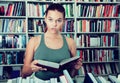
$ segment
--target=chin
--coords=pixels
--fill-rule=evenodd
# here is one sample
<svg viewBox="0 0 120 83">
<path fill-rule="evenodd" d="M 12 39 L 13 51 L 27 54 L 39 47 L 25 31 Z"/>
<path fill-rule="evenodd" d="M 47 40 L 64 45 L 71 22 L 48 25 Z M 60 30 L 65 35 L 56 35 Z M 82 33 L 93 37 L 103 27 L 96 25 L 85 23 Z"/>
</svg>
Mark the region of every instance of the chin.
<svg viewBox="0 0 120 83">
<path fill-rule="evenodd" d="M 55 34 L 59 32 L 55 30 L 53 31 L 52 29 L 51 33 Z"/>
</svg>

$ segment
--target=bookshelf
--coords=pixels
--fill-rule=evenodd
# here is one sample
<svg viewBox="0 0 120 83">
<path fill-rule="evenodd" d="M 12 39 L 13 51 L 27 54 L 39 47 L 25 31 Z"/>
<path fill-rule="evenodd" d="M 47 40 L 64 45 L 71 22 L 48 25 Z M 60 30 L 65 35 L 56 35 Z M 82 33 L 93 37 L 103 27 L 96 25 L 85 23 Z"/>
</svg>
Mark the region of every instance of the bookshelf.
<svg viewBox="0 0 120 83">
<path fill-rule="evenodd" d="M 22 56 L 23 59 L 23 57 L 26 45 L 28 42 L 30 37 L 43 34 L 44 30 L 44 12 L 48 5 L 52 3 L 60 3 L 65 7 L 66 13 L 66 22 L 64 28 L 61 33 L 67 36 L 74 38 L 76 42 L 77 48 L 77 55 L 83 56 L 83 67 L 79 70 L 79 74 L 78 77 L 80 76 L 84 76 L 86 72 L 92 72 L 96 75 L 101 75 L 106 76 L 110 74 L 113 74 L 120 73 L 120 21 L 120 1 L 118 0 L 110 0 L 112 1 L 105 0 L 107 1 L 101 0 L 73 0 L 67 1 L 61 0 L 63 1 L 55 0 L 4 0 L 0 0 L 0 9 L 3 8 L 4 7 L 5 12 L 1 12 L 1 9 L 0 12 L 0 42 L 0 57 L 3 55 L 14 56 L 15 61 L 11 62 L 7 60 L 6 62 L 1 61 L 0 66 L 12 66 L 10 67 L 18 66 L 22 67 L 22 60 L 20 63 L 16 62 L 17 58 Z M 111 69 L 115 67 L 116 67 L 116 71 L 112 71 Z M 19 52 L 21 56 L 16 57 Z M 111 67 L 111 64 L 115 65 Z M 109 68 L 108 72 L 107 73 L 107 69 Z"/>
<path fill-rule="evenodd" d="M 76 20 L 76 25 L 77 25 L 76 29 L 77 33 L 76 31 L 77 42 L 80 42 L 78 43 L 77 44 L 78 50 L 80 50 L 80 52 L 78 52 L 78 54 L 83 56 L 83 67 L 79 70 L 79 74 L 78 79 L 80 75 L 81 76 L 84 76 L 86 73 L 91 72 L 96 76 L 101 75 L 105 77 L 109 75 L 110 74 L 116 74 L 120 72 L 119 70 L 120 62 L 119 63 L 120 55 L 120 38 L 119 40 L 120 34 L 120 27 L 119 22 L 120 24 L 120 17 L 118 13 L 117 15 L 118 10 L 117 9 L 120 8 L 120 2 L 118 1 L 114 2 L 104 1 L 106 2 L 98 1 L 94 2 L 86 0 L 88 1 L 82 1 L 78 0 L 76 3 L 76 10 L 79 10 L 79 11 L 77 11 Z M 79 12 L 80 10 L 82 12 Z M 113 22 L 114 20 L 115 22 L 115 23 Z M 103 10 L 104 8 L 104 12 Z M 113 12 L 114 10 L 114 14 Z M 115 11 L 116 10 L 116 13 Z"/>
</svg>

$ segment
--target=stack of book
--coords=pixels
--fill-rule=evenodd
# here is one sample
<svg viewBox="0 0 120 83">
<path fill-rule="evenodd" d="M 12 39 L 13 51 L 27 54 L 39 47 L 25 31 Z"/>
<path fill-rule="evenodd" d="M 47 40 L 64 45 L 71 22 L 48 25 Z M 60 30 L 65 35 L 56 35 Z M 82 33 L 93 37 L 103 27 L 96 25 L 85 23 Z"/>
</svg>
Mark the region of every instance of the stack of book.
<svg viewBox="0 0 120 83">
<path fill-rule="evenodd" d="M 114 75 L 108 75 L 108 78 L 106 78 L 102 76 L 96 76 L 92 73 L 88 73 L 85 75 L 84 82 L 82 83 L 120 83 L 120 74 L 116 76 Z"/>
<path fill-rule="evenodd" d="M 32 78 L 32 76 L 25 78 L 19 77 L 11 79 L 8 79 L 7 83 L 74 83 L 68 71 L 67 70 L 63 70 L 63 75 L 59 76 L 60 81 L 58 82 L 57 78 L 50 78 L 49 80 L 45 80 L 37 79 L 33 76 Z"/>
</svg>

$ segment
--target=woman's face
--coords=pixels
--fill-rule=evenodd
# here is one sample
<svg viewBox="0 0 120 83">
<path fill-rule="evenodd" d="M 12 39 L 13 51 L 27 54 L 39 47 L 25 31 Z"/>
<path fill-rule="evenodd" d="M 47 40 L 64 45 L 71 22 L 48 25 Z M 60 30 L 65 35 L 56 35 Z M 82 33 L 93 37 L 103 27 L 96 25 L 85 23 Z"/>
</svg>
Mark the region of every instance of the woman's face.
<svg viewBox="0 0 120 83">
<path fill-rule="evenodd" d="M 62 28 L 64 24 L 64 18 L 62 13 L 56 10 L 49 10 L 46 16 L 45 17 L 45 21 L 47 26 L 47 30 L 52 33 L 56 33 L 60 31 Z"/>
</svg>

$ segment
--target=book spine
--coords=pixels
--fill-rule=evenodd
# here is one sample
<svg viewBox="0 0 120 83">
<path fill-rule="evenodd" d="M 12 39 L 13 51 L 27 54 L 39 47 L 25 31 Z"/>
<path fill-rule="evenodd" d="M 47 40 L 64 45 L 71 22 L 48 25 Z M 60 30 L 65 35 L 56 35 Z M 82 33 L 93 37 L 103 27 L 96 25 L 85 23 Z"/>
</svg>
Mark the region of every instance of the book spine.
<svg viewBox="0 0 120 83">
<path fill-rule="evenodd" d="M 73 83 L 73 81 L 68 71 L 67 70 L 63 70 L 63 72 L 68 82 L 69 83 Z"/>
</svg>

